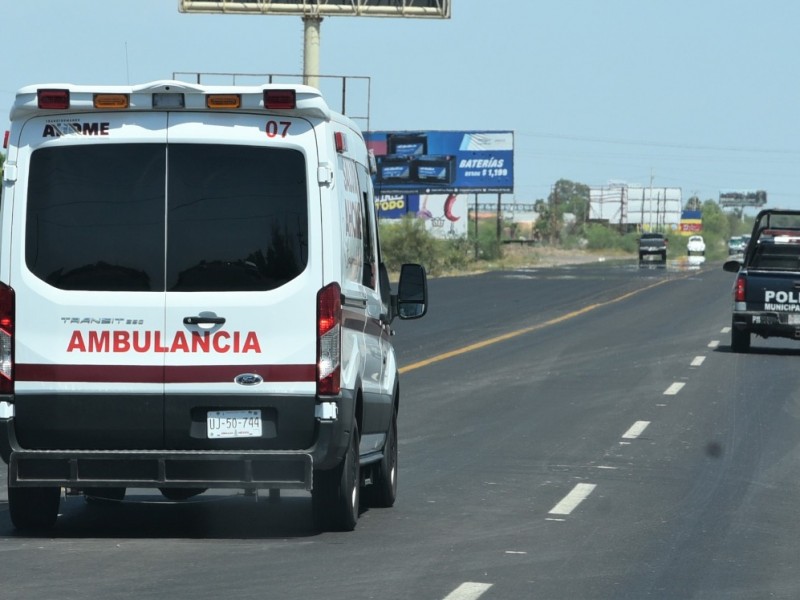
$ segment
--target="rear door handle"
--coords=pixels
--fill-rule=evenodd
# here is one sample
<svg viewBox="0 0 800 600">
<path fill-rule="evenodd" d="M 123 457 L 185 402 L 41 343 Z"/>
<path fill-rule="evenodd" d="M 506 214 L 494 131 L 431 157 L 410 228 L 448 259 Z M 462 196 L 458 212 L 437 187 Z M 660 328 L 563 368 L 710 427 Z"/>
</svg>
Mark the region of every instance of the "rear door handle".
<svg viewBox="0 0 800 600">
<path fill-rule="evenodd" d="M 183 318 L 183 323 L 187 325 L 205 325 L 210 324 L 214 325 L 218 324 L 220 325 L 225 323 L 226 319 L 223 317 L 190 316 L 189 316 Z"/>
</svg>

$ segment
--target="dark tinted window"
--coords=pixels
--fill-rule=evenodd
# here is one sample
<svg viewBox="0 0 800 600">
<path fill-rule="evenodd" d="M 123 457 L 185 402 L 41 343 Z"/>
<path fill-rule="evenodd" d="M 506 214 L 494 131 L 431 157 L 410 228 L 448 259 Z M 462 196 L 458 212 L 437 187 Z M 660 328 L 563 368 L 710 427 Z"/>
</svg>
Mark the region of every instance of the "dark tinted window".
<svg viewBox="0 0 800 600">
<path fill-rule="evenodd" d="M 167 290 L 179 291 L 269 290 L 288 282 L 304 270 L 307 263 L 307 193 L 304 155 L 298 151 L 250 146 L 190 145 L 170 144 L 169 151 Z"/>
<path fill-rule="evenodd" d="M 57 288 L 75 290 L 142 291 L 193 291 L 270 290 L 296 277 L 307 265 L 307 197 L 304 158 L 301 152 L 257 147 L 206 145 L 169 145 L 169 158 L 164 144 L 119 144 L 40 149 L 31 156 L 26 253 L 28 269 Z M 168 258 L 165 278 L 165 165 L 169 162 Z"/>
<path fill-rule="evenodd" d="M 139 144 L 109 145 L 110 144 L 39 149 L 32 154 L 29 175 L 26 239 L 26 262 L 29 270 L 51 285 L 62 289 L 128 291 L 163 290 L 165 154 L 165 145 Z"/>
</svg>

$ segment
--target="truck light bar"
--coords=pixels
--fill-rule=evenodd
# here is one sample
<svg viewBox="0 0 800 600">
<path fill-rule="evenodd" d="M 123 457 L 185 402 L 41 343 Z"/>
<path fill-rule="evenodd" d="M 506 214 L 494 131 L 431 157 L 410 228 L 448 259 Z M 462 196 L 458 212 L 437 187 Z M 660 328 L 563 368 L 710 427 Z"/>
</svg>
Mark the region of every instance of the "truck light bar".
<svg viewBox="0 0 800 600">
<path fill-rule="evenodd" d="M 170 80 L 164 80 L 135 85 L 79 85 L 55 83 L 26 86 L 17 91 L 15 101 L 10 113 L 11 120 L 56 112 L 71 113 L 95 111 L 116 111 L 181 110 L 192 111 L 227 110 L 259 113 L 276 111 L 287 115 L 330 120 L 334 114 L 318 90 L 302 84 L 218 85 L 202 85 Z"/>
</svg>

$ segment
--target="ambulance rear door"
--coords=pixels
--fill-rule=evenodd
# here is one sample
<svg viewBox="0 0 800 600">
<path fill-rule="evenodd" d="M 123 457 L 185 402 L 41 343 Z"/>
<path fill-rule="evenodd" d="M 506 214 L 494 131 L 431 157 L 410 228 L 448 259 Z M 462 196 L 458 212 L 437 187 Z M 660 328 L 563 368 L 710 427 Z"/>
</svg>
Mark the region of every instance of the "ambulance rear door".
<svg viewBox="0 0 800 600">
<path fill-rule="evenodd" d="M 16 435 L 23 447 L 34 449 L 91 449 L 158 448 L 163 445 L 164 269 L 166 138 L 166 114 L 122 113 L 82 113 L 33 117 L 23 124 L 11 146 L 19 150 L 8 159 L 17 165 L 17 179 L 7 200 L 14 202 L 9 283 L 16 293 L 15 366 Z"/>
<path fill-rule="evenodd" d="M 315 433 L 316 326 L 317 294 L 322 282 L 320 209 L 315 132 L 307 120 L 294 117 L 230 113 L 171 113 L 168 138 L 166 326 L 166 399 L 165 422 L 167 447 L 179 449 L 298 449 L 311 447 Z"/>
</svg>

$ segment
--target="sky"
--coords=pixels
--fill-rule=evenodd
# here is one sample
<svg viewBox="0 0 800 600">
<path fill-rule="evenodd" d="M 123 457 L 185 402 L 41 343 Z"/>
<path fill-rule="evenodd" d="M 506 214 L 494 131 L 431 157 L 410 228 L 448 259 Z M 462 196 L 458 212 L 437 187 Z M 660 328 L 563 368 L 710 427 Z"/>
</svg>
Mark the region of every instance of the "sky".
<svg viewBox="0 0 800 600">
<path fill-rule="evenodd" d="M 644 186 L 681 188 L 684 202 L 691 196 L 717 200 L 721 191 L 766 190 L 769 207 L 800 208 L 800 1 L 791 0 L 452 0 L 451 19 L 328 17 L 320 28 L 320 75 L 348 77 L 347 110 L 364 129 L 379 131 L 432 130 L 510 130 L 514 132 L 514 193 L 504 195 L 503 202 L 530 202 L 547 197 L 555 181 L 565 179 L 597 187 L 619 182 Z M 0 122 L 6 128 L 16 89 L 38 83 L 135 84 L 193 73 L 300 74 L 303 69 L 303 23 L 297 16 L 180 14 L 177 0 L 5 0 L 0 5 L 0 29 L 4 49 L 0 66 Z M 339 79 L 325 77 L 322 87 L 334 107 L 339 108 Z"/>
</svg>

